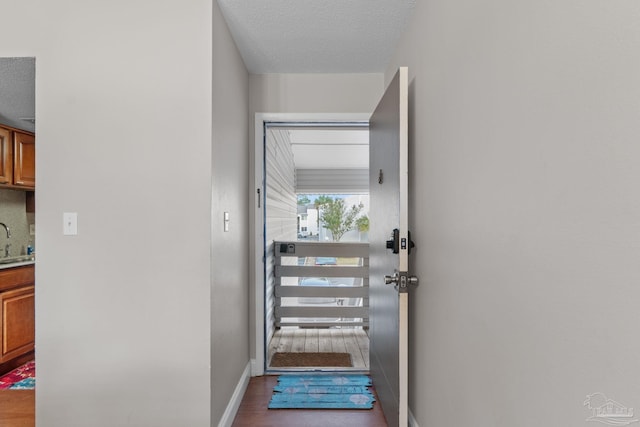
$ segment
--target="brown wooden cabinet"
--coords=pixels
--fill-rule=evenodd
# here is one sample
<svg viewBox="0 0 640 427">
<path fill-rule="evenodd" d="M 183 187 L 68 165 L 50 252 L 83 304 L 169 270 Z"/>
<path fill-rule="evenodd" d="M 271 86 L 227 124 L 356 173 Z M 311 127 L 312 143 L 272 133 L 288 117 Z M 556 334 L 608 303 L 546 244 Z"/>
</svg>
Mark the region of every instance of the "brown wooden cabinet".
<svg viewBox="0 0 640 427">
<path fill-rule="evenodd" d="M 0 128 L 0 184 L 6 184 L 10 185 L 13 184 L 13 134 L 11 130 Z"/>
<path fill-rule="evenodd" d="M 5 187 L 31 190 L 35 189 L 35 137 L 33 134 L 26 132 L 4 127 L 0 127 L 0 186 Z"/>
<path fill-rule="evenodd" d="M 13 157 L 13 185 L 32 189 L 35 188 L 35 137 L 30 134 L 19 132 L 14 132 Z"/>
<path fill-rule="evenodd" d="M 34 265 L 25 266 L 0 270 L 0 363 L 3 364 L 24 354 L 34 350 L 35 340 L 35 292 Z"/>
<path fill-rule="evenodd" d="M 30 286 L 17 289 L 0 294 L 0 302 L 2 313 L 2 352 L 1 357 L 3 362 L 11 359 L 33 350 L 35 341 L 35 310 L 34 308 L 35 296 L 34 286 Z"/>
</svg>

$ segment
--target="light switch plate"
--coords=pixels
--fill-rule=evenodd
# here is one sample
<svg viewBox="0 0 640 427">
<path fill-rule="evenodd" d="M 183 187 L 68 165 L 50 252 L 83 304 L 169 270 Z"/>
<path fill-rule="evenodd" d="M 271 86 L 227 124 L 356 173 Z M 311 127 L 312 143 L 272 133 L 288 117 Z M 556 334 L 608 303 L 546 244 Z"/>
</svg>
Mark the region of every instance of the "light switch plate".
<svg viewBox="0 0 640 427">
<path fill-rule="evenodd" d="M 63 235 L 78 235 L 77 220 L 77 213 L 73 212 L 64 212 L 63 215 Z"/>
</svg>

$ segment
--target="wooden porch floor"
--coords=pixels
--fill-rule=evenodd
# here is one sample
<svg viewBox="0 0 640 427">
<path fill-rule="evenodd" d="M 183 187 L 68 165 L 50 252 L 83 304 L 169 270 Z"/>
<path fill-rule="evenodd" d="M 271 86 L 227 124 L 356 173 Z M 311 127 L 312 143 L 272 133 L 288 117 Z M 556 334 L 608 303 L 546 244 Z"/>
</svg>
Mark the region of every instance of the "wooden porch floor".
<svg viewBox="0 0 640 427">
<path fill-rule="evenodd" d="M 339 370 L 369 370 L 369 339 L 366 331 L 362 329 L 332 328 L 323 329 L 288 327 L 283 327 L 275 333 L 269 345 L 268 361 L 270 362 L 274 353 L 279 352 L 325 352 L 350 353 L 353 366 L 352 368 L 343 368 Z M 286 370 L 292 368 L 273 368 L 277 370 Z"/>
</svg>

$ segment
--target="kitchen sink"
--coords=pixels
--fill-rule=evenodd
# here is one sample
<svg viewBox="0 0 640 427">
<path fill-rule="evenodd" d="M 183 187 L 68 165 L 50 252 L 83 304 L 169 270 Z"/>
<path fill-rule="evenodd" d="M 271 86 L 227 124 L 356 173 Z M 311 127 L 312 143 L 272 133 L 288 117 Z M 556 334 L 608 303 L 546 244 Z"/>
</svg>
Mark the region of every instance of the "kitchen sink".
<svg viewBox="0 0 640 427">
<path fill-rule="evenodd" d="M 35 260 L 35 256 L 33 255 L 20 255 L 22 256 L 17 256 L 4 258 L 0 258 L 0 264 L 7 264 L 23 262 L 31 261 Z"/>
</svg>

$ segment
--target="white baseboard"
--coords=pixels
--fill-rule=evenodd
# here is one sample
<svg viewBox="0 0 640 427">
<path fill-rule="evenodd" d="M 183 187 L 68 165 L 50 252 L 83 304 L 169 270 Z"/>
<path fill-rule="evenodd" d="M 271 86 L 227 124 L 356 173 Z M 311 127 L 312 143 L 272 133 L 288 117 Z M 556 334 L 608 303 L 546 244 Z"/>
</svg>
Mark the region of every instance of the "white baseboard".
<svg viewBox="0 0 640 427">
<path fill-rule="evenodd" d="M 265 375 L 264 374 L 263 362 L 255 359 L 251 359 L 250 364 L 251 362 L 251 376 L 253 377 Z"/>
<path fill-rule="evenodd" d="M 419 427 L 418 423 L 410 409 L 408 411 L 408 423 L 409 427 Z"/>
<path fill-rule="evenodd" d="M 251 369 L 251 363 L 248 363 L 242 374 L 231 398 L 217 427 L 231 427 L 236 415 L 249 382 Z"/>
</svg>

